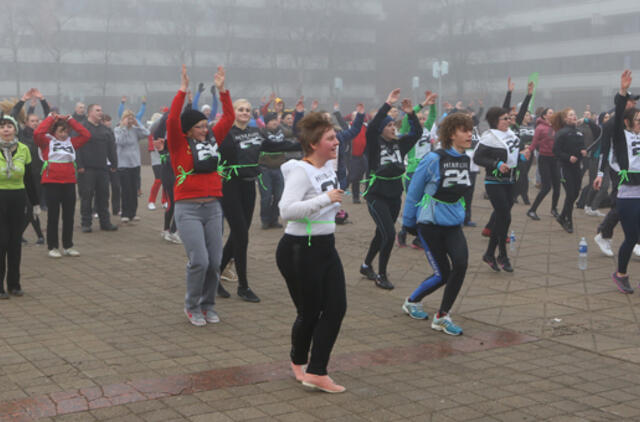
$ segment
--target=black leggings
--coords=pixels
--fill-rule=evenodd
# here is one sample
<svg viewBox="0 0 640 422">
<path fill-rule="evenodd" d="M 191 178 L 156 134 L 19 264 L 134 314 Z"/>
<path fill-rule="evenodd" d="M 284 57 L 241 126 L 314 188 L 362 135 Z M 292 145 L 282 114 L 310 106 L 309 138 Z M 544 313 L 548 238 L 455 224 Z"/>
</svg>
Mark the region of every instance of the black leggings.
<svg viewBox="0 0 640 422">
<path fill-rule="evenodd" d="M 48 183 L 46 186 L 46 201 L 48 205 L 47 230 L 47 243 L 49 251 L 50 250 L 59 248 L 58 229 L 58 224 L 60 213 L 60 208 L 62 208 L 62 244 L 64 249 L 70 249 L 73 245 L 73 229 L 76 199 L 75 184 L 71 183 Z"/>
<path fill-rule="evenodd" d="M 514 187 L 514 200 L 517 200 L 518 196 L 522 197 L 523 201 L 528 202 L 529 200 L 528 192 L 529 188 L 529 180 L 528 175 L 531 167 L 532 159 L 524 161 L 519 161 L 517 168 L 518 172 L 519 172 L 517 180 Z"/>
<path fill-rule="evenodd" d="M 513 184 L 485 184 L 485 188 L 490 201 L 494 209 L 490 219 L 491 237 L 485 254 L 494 258 L 496 247 L 499 247 L 499 257 L 507 257 L 506 240 L 511 221 L 511 209 L 513 205 Z"/>
<path fill-rule="evenodd" d="M 581 180 L 581 173 L 579 163 L 569 164 L 561 163 L 561 173 L 566 195 L 565 196 L 565 200 L 562 212 L 560 218 L 572 223 L 572 215 L 574 204 L 580 192 Z"/>
<path fill-rule="evenodd" d="M 26 207 L 26 216 L 22 235 L 24 236 L 24 233 L 30 224 L 31 224 L 39 240 L 44 237 L 42 232 L 40 220 L 38 216 L 34 215 L 33 210 L 33 206 L 27 198 Z M 39 189 L 39 192 L 42 192 L 42 189 Z"/>
<path fill-rule="evenodd" d="M 25 189 L 13 190 L 6 190 L 2 189 L 0 192 L 0 292 L 5 292 L 4 287 L 4 279 L 6 273 L 7 283 L 7 287 L 9 292 L 21 289 L 20 282 L 20 268 L 22 241 L 22 235 L 25 218 L 25 208 L 27 200 Z"/>
<path fill-rule="evenodd" d="M 230 228 L 230 232 L 227 241 L 224 246 L 220 270 L 222 272 L 229 262 L 233 257 L 240 287 L 248 288 L 247 273 L 247 254 L 249 238 L 249 231 L 255 206 L 256 195 L 255 180 L 246 181 L 235 177 L 223 183 L 223 196 L 221 201 L 224 214 Z"/>
<path fill-rule="evenodd" d="M 163 230 L 173 233 L 177 230 L 174 217 L 175 204 L 174 197 L 174 190 L 175 176 L 170 163 L 166 162 L 161 165 L 161 177 L 162 185 L 167 197 L 168 206 L 164 214 L 164 223 Z"/>
<path fill-rule="evenodd" d="M 347 305 L 344 271 L 340 258 L 335 248 L 334 235 L 313 236 L 309 247 L 308 237 L 294 236 L 285 234 L 279 242 L 276 253 L 276 261 L 279 269 L 286 282 L 288 289 L 297 311 L 297 315 L 293 325 L 291 338 L 292 344 L 290 356 L 293 363 L 297 365 L 303 365 L 309 362 L 306 372 L 317 375 L 326 375 L 330 354 L 337 338 Z M 311 356 L 309 361 L 309 351 L 311 347 Z"/>
<path fill-rule="evenodd" d="M 620 247 L 618 255 L 618 272 L 622 274 L 626 274 L 629 260 L 632 252 L 640 237 L 640 198 L 619 199 L 616 202 L 616 206 L 625 237 L 623 242 Z"/>
<path fill-rule="evenodd" d="M 458 295 L 466 273 L 468 262 L 468 248 L 461 226 L 439 226 L 431 224 L 418 224 L 418 236 L 422 244 L 429 263 L 435 272 L 425 280 L 421 284 L 409 297 L 410 302 L 419 302 L 426 296 L 432 293 L 443 285 L 446 285 L 439 311 L 441 313 L 449 313 Z"/>
<path fill-rule="evenodd" d="M 552 204 L 551 209 L 556 209 L 558 203 L 560 192 L 560 177 L 559 168 L 555 157 L 551 157 L 539 155 L 538 160 L 538 166 L 542 184 L 541 189 L 535 199 L 530 209 L 531 211 L 536 212 L 536 211 L 543 199 L 544 199 L 551 189 L 553 189 L 552 198 Z"/>
<path fill-rule="evenodd" d="M 376 230 L 374 238 L 372 240 L 364 262 L 366 265 L 371 266 L 373 260 L 379 251 L 379 274 L 387 275 L 387 267 L 395 238 L 395 223 L 400 211 L 401 205 L 401 197 L 391 199 L 379 197 L 369 194 L 366 198 L 369 212 L 373 219 L 376 225 Z"/>
</svg>

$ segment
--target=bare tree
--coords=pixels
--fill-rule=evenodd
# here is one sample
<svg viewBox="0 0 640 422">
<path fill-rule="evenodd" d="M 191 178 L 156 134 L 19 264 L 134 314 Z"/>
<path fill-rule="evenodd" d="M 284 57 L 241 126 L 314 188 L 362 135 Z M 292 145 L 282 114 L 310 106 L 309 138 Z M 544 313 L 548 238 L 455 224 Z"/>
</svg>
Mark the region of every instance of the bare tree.
<svg viewBox="0 0 640 422">
<path fill-rule="evenodd" d="M 16 95 L 19 99 L 22 93 L 21 84 L 21 72 L 19 51 L 22 44 L 23 37 L 26 31 L 26 22 L 24 18 L 28 15 L 28 11 L 25 3 L 15 2 L 8 2 L 3 8 L 3 12 L 0 16 L 0 37 L 2 45 L 9 49 L 10 53 L 11 61 L 13 68 L 16 87 Z"/>
<path fill-rule="evenodd" d="M 39 44 L 50 56 L 54 65 L 54 75 L 56 87 L 56 103 L 60 105 L 62 97 L 62 73 L 63 59 L 65 54 L 64 45 L 65 47 L 64 32 L 67 25 L 73 20 L 74 16 L 71 8 L 64 8 L 64 0 L 43 0 L 38 8 L 34 7 L 35 13 L 31 13 L 28 23 L 35 38 Z"/>
</svg>

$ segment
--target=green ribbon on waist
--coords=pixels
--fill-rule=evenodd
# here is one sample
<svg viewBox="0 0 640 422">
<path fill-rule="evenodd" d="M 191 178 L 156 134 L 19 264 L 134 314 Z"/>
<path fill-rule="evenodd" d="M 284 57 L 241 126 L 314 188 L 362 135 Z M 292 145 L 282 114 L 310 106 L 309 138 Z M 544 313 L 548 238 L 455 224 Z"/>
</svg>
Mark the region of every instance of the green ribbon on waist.
<svg viewBox="0 0 640 422">
<path fill-rule="evenodd" d="M 620 170 L 618 173 L 619 177 L 620 175 L 620 180 L 618 185 L 618 189 L 624 182 L 630 182 L 629 175 L 630 174 L 640 174 L 640 171 L 638 171 Z"/>
<path fill-rule="evenodd" d="M 41 172 L 40 174 L 42 175 L 48 167 L 49 163 L 50 162 L 54 163 L 58 163 L 65 164 L 70 162 L 54 161 L 45 160 L 42 167 Z M 77 164 L 74 160 L 73 164 L 75 169 L 77 169 Z"/>
<path fill-rule="evenodd" d="M 226 161 L 218 166 L 217 171 L 224 180 L 227 181 L 231 179 L 234 175 L 239 176 L 238 169 L 241 168 L 257 167 L 258 163 L 252 164 L 243 164 L 225 165 Z"/>
<path fill-rule="evenodd" d="M 389 181 L 402 179 L 409 180 L 406 172 L 400 175 L 391 177 L 387 177 L 376 175 L 375 173 L 371 173 L 368 179 L 364 179 L 359 182 L 362 183 L 368 183 L 367 187 L 365 191 L 362 195 L 363 197 L 366 196 L 369 190 L 375 182 L 377 180 Z M 404 190 L 404 183 L 403 188 Z"/>
<path fill-rule="evenodd" d="M 294 222 L 301 223 L 306 225 L 305 229 L 308 236 L 308 246 L 311 246 L 312 229 L 312 225 L 315 224 L 335 224 L 335 221 L 313 221 L 308 218 L 309 217 L 304 217 L 303 219 L 291 220 Z"/>
</svg>

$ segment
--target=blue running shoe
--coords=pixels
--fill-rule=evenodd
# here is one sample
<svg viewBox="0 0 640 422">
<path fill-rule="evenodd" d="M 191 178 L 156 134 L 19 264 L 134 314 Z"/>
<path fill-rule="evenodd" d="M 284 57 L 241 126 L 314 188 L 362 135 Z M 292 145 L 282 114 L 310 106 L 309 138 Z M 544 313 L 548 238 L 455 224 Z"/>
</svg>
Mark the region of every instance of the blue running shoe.
<svg viewBox="0 0 640 422">
<path fill-rule="evenodd" d="M 428 319 L 428 314 L 423 310 L 423 306 L 421 302 L 410 302 L 408 297 L 406 298 L 402 307 L 403 311 L 407 314 L 412 318 L 422 320 Z"/>
<path fill-rule="evenodd" d="M 462 328 L 456 325 L 452 322 L 451 318 L 448 313 L 438 319 L 437 313 L 432 320 L 431 328 L 437 331 L 442 331 L 449 335 L 457 336 L 463 334 Z"/>
</svg>

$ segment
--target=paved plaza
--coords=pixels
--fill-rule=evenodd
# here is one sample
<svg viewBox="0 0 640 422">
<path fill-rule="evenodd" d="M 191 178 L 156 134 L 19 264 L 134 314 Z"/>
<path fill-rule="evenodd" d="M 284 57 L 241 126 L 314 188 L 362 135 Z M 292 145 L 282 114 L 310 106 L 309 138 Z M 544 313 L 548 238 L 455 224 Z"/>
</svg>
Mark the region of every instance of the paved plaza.
<svg viewBox="0 0 640 422">
<path fill-rule="evenodd" d="M 294 307 L 275 264 L 275 249 L 282 230 L 260 230 L 258 199 L 250 236 L 249 284 L 263 301 L 258 304 L 244 302 L 235 295 L 235 284 L 224 282 L 233 297 L 216 301 L 221 323 L 200 328 L 190 325 L 183 313 L 185 258 L 184 248 L 161 240 L 162 210 L 147 211 L 145 201 L 151 181 L 151 168 L 143 167 L 143 195 L 139 211 L 142 221 L 122 226 L 117 232 L 100 232 L 96 221 L 93 234 L 82 234 L 77 226 L 74 240 L 81 258 L 48 259 L 45 246 L 36 246 L 32 228 L 27 229 L 22 264 L 23 297 L 0 302 L 0 422 L 21 421 L 333 421 L 603 421 L 640 420 L 640 296 L 619 294 L 611 280 L 616 260 L 601 255 L 592 239 L 599 219 L 575 212 L 575 233 L 566 234 L 549 214 L 550 195 L 538 210 L 541 221 L 527 219 L 525 205 L 514 205 L 512 227 L 518 236 L 511 258 L 515 273 L 493 273 L 480 259 L 488 241 L 479 234 L 491 211 L 489 202 L 482 199 L 483 185 L 477 185 L 472 217 L 480 227 L 465 230 L 471 254 L 466 280 L 452 312 L 453 320 L 464 328 L 464 336 L 454 338 L 430 329 L 430 321 L 412 320 L 400 309 L 404 299 L 431 271 L 421 250 L 393 248 L 388 277 L 395 285 L 394 291 L 381 291 L 357 272 L 375 230 L 365 204 L 353 205 L 349 196 L 344 203 L 350 222 L 337 228 L 337 246 L 346 272 L 348 308 L 330 363 L 330 375 L 348 391 L 337 395 L 307 391 L 291 376 L 288 361 Z M 577 270 L 577 245 L 582 235 L 589 241 L 589 270 Z M 431 315 L 437 310 L 443 290 L 425 299 L 425 310 Z M 639 260 L 631 258 L 632 285 L 640 280 Z M 615 252 L 623 237 L 618 226 L 613 240 Z"/>
</svg>

